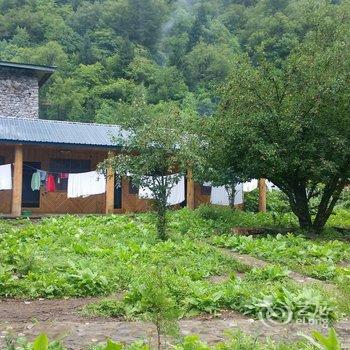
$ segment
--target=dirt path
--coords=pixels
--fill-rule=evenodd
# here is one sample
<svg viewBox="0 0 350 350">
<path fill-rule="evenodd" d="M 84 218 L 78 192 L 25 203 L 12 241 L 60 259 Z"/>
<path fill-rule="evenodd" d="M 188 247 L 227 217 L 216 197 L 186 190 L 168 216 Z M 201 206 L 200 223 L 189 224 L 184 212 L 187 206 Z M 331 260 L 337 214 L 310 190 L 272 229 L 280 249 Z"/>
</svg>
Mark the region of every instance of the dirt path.
<svg viewBox="0 0 350 350">
<path fill-rule="evenodd" d="M 155 331 L 153 326 L 144 322 L 129 322 L 120 320 L 84 317 L 79 314 L 84 305 L 97 299 L 70 299 L 68 300 L 41 300 L 29 302 L 19 301 L 0 301 L 0 349 L 4 345 L 5 337 L 11 335 L 15 337 L 24 336 L 32 339 L 42 332 L 47 333 L 51 339 L 60 339 L 70 349 L 75 350 L 86 349 L 91 344 L 105 341 L 108 337 L 121 342 L 130 343 L 136 340 L 155 341 Z M 198 334 L 203 340 L 211 344 L 224 340 L 224 331 L 240 330 L 246 333 L 263 338 L 270 337 L 276 340 L 292 341 L 299 338 L 298 332 L 308 334 L 315 329 L 326 331 L 319 326 L 295 324 L 281 325 L 267 325 L 259 321 L 251 319 L 243 315 L 233 312 L 226 312 L 216 318 L 210 316 L 192 319 L 180 320 L 180 327 L 182 335 Z M 336 328 L 345 345 L 350 345 L 350 322 L 337 323 Z"/>
<path fill-rule="evenodd" d="M 32 301 L 12 300 L 6 300 L 0 301 L 0 325 L 3 320 L 9 323 L 34 322 L 32 323 L 50 321 L 87 321 L 88 319 L 80 315 L 79 312 L 85 305 L 101 300 L 101 298 L 85 298 L 77 299 L 52 300 L 42 299 Z"/>
<path fill-rule="evenodd" d="M 109 338 L 125 343 L 131 343 L 137 340 L 142 340 L 153 343 L 155 340 L 155 328 L 150 324 L 142 322 L 133 322 L 117 321 L 109 319 L 81 319 L 74 321 L 64 321 L 52 320 L 32 322 L 4 322 L 0 323 L 0 347 L 2 346 L 6 336 L 10 334 L 14 336 L 25 336 L 31 340 L 41 332 L 47 333 L 51 339 L 61 340 L 65 345 L 69 349 L 75 350 L 86 349 L 93 343 L 103 342 Z M 270 337 L 276 340 L 293 341 L 299 339 L 298 333 L 310 334 L 311 330 L 317 329 L 325 332 L 325 330 L 317 326 L 291 324 L 287 325 L 275 325 L 271 327 L 265 325 L 261 322 L 252 320 L 241 315 L 230 313 L 229 317 L 223 317 L 219 319 L 192 319 L 180 321 L 180 330 L 183 335 L 196 334 L 204 341 L 213 344 L 223 340 L 225 332 L 239 330 L 256 337 Z M 350 345 L 350 339 L 347 339 L 350 331 L 348 325 L 343 326 L 339 325 L 336 330 L 342 338 L 345 344 Z"/>
<path fill-rule="evenodd" d="M 250 255 L 238 253 L 226 248 L 217 248 L 223 253 L 232 257 L 238 261 L 246 265 L 250 266 L 254 268 L 261 268 L 272 265 L 272 264 L 268 262 L 254 257 Z M 320 283 L 329 288 L 336 288 L 333 284 L 310 277 L 300 274 L 294 271 L 290 271 L 289 276 L 291 278 L 295 281 L 299 283 L 308 283 L 306 284 Z"/>
</svg>

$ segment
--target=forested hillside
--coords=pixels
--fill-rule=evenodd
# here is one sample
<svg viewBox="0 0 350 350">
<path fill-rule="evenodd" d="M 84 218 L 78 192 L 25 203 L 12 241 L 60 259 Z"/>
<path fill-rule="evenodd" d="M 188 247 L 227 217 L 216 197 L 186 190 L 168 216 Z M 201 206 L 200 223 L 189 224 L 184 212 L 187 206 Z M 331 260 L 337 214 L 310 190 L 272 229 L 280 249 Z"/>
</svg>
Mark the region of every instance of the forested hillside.
<svg viewBox="0 0 350 350">
<path fill-rule="evenodd" d="M 217 87 L 229 76 L 234 56 L 246 51 L 253 60 L 263 50 L 268 53 L 269 59 L 277 61 L 284 58 L 318 24 L 319 12 L 325 9 L 323 0 L 110 0 L 0 0 L 0 59 L 58 66 L 57 72 L 41 92 L 41 117 L 65 120 L 117 123 L 119 117 L 128 115 L 141 108 L 162 108 L 169 103 L 179 104 L 183 108 L 203 116 L 213 114 L 218 102 Z M 325 13 L 323 26 L 327 26 L 327 13 Z M 333 6 L 340 6 L 335 0 Z"/>
</svg>

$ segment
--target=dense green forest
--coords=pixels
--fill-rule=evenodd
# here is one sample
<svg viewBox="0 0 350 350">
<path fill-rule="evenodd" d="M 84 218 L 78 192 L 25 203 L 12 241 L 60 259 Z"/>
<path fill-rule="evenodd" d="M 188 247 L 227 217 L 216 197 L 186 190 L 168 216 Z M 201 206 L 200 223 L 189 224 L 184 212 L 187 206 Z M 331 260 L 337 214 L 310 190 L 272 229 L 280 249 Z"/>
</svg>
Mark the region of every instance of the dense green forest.
<svg viewBox="0 0 350 350">
<path fill-rule="evenodd" d="M 235 55 L 246 51 L 253 61 L 263 50 L 275 63 L 282 59 L 319 24 L 320 13 L 325 7 L 321 5 L 329 2 L 331 6 L 339 6 L 338 1 L 310 0 L 103 0 L 0 0 L 0 60 L 7 60 L 57 66 L 57 72 L 41 92 L 41 117 L 65 120 L 116 123 L 120 116 L 127 116 L 142 104 L 148 108 L 161 108 L 170 103 L 178 105 L 202 116 L 211 115 L 215 110 L 218 103 L 218 86 L 229 77 Z M 327 24 L 327 12 L 323 18 Z"/>
</svg>

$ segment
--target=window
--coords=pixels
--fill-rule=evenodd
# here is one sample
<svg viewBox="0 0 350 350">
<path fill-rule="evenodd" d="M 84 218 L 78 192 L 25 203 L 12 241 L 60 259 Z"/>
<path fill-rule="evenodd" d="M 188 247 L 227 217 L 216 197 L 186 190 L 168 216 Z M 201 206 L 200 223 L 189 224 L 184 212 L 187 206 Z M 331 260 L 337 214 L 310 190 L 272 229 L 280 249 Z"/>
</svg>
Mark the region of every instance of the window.
<svg viewBox="0 0 350 350">
<path fill-rule="evenodd" d="M 5 163 L 5 157 L 1 156 L 0 157 L 0 165 L 4 165 Z"/>
<path fill-rule="evenodd" d="M 211 188 L 213 187 L 206 185 L 202 184 L 201 187 L 201 195 L 207 195 L 207 196 L 211 195 Z"/>
<path fill-rule="evenodd" d="M 138 195 L 139 191 L 139 187 L 134 184 L 131 177 L 129 179 L 129 194 L 136 195 Z"/>
<path fill-rule="evenodd" d="M 52 172 L 55 178 L 56 185 L 56 189 L 62 191 L 66 191 L 68 186 L 68 178 L 63 177 L 59 176 L 60 173 L 75 173 L 90 172 L 91 168 L 90 160 L 63 159 L 51 159 L 49 167 L 49 172 Z"/>
</svg>

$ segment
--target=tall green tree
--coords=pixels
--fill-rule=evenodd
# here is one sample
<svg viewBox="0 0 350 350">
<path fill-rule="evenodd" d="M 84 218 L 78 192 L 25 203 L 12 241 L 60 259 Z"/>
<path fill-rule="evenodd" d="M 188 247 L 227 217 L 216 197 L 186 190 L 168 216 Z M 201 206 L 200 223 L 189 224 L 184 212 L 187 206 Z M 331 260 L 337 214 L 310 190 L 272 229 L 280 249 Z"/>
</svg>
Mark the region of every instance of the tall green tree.
<svg viewBox="0 0 350 350">
<path fill-rule="evenodd" d="M 348 4 L 336 7 L 324 1 L 319 12 L 313 15 L 319 16 L 319 25 L 309 33 L 305 41 L 301 44 L 283 61 L 269 62 L 262 53 L 257 64 L 253 64 L 246 56 L 237 60 L 230 83 L 224 90 L 220 111 L 215 120 L 217 141 L 222 147 L 222 155 L 241 175 L 250 178 L 266 177 L 280 188 L 288 197 L 292 210 L 299 220 L 300 226 L 304 229 L 318 233 L 322 230 L 350 176 L 350 125 L 349 121 L 350 99 L 350 33 L 347 21 L 350 11 Z M 316 208 L 312 208 L 310 200 L 317 195 L 320 199 Z M 328 15 L 327 23 L 321 20 L 325 11 Z"/>
</svg>

